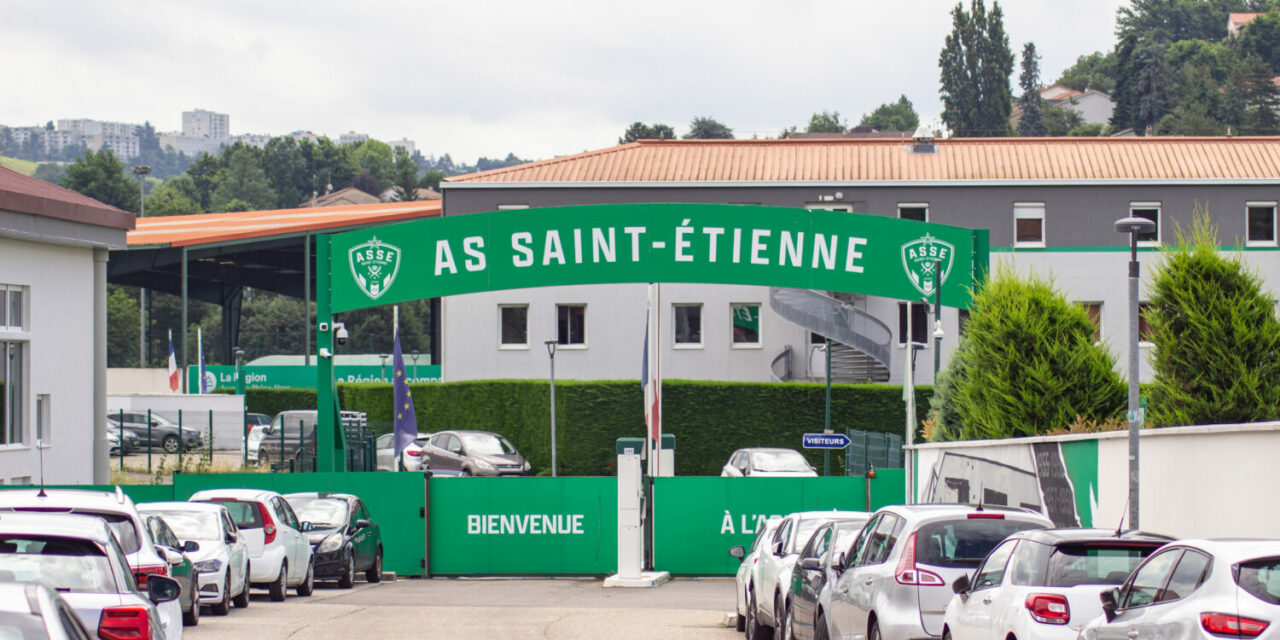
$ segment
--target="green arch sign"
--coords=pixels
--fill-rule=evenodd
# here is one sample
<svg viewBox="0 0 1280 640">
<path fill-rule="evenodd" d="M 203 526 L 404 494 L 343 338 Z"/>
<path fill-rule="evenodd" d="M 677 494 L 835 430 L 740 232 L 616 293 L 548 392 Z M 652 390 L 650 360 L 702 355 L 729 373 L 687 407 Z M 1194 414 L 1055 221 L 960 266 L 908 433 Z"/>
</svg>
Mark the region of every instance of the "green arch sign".
<svg viewBox="0 0 1280 640">
<path fill-rule="evenodd" d="M 968 308 L 971 288 L 987 269 L 987 231 L 864 214 L 748 205 L 659 203 L 598 205 L 512 210 L 422 220 L 319 237 L 317 248 L 317 346 L 332 351 L 331 313 L 448 295 L 519 288 L 585 284 L 672 282 L 755 285 L 819 289 L 908 300 L 933 299 L 939 285 L 944 305 Z M 319 407 L 331 406 L 333 395 L 331 359 L 320 357 L 318 372 Z M 332 451 L 342 449 L 337 431 L 318 430 L 336 436 L 327 456 L 321 435 L 320 469 L 333 469 Z M 322 410 L 321 424 L 337 422 Z"/>
</svg>

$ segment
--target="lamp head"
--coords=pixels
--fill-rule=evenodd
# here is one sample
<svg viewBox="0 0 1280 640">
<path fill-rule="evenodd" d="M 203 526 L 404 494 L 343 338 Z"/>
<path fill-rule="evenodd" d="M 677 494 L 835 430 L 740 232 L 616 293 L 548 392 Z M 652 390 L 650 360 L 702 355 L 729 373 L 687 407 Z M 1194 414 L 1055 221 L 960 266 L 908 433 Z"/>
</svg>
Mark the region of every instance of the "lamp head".
<svg viewBox="0 0 1280 640">
<path fill-rule="evenodd" d="M 933 333 L 933 337 L 937 340 L 941 340 L 945 338 L 945 333 L 942 327 L 942 323 L 939 321 L 935 323 L 935 329 Z"/>
<path fill-rule="evenodd" d="M 144 176 L 150 173 L 151 169 L 149 166 L 143 165 L 132 167 L 132 173 L 140 176 Z"/>
<path fill-rule="evenodd" d="M 1156 226 L 1154 222 L 1146 218 L 1134 216 L 1118 219 L 1114 224 L 1116 232 L 1128 234 L 1131 233 L 1150 233 L 1156 231 Z"/>
<path fill-rule="evenodd" d="M 544 343 L 550 356 L 554 356 L 558 342 L 557 340 L 548 340 L 544 342 Z"/>
</svg>

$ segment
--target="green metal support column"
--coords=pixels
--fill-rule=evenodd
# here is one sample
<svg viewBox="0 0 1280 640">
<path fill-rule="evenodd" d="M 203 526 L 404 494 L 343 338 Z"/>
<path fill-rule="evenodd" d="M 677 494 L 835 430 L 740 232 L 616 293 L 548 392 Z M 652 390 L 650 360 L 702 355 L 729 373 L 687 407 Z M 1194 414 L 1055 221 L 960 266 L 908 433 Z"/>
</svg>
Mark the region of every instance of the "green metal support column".
<svg viewBox="0 0 1280 640">
<path fill-rule="evenodd" d="M 334 348 L 331 307 L 331 236 L 322 235 L 316 237 L 316 343 L 317 353 L 327 353 L 316 358 L 317 368 L 317 401 L 318 421 L 316 430 L 317 472 L 346 471 L 345 436 L 342 431 L 335 384 L 332 353 Z"/>
</svg>

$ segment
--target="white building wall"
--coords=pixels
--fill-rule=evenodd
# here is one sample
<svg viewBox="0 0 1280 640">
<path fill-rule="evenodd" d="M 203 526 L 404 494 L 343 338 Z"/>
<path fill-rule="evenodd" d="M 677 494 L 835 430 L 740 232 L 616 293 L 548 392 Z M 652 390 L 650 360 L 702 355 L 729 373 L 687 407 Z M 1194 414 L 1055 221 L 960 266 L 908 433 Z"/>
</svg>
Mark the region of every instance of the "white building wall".
<svg viewBox="0 0 1280 640">
<path fill-rule="evenodd" d="M 46 483 L 91 483 L 93 478 L 92 441 L 95 418 L 92 414 L 93 364 L 93 250 L 0 238 L 0 282 L 29 286 L 27 331 L 23 333 L 0 333 L 0 338 L 29 340 L 26 349 L 27 386 L 24 391 L 23 444 L 0 446 L 0 480 L 7 484 L 25 476 L 37 481 L 40 475 L 38 452 L 35 448 L 36 397 L 40 394 L 50 394 L 51 438 L 43 454 Z"/>
</svg>

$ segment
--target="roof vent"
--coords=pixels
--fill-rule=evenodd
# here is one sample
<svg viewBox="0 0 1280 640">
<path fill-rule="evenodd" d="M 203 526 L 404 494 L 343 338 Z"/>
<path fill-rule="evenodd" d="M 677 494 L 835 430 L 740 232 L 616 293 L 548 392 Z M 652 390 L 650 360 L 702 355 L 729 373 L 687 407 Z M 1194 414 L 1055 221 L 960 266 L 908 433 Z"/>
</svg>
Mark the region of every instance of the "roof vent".
<svg viewBox="0 0 1280 640">
<path fill-rule="evenodd" d="M 938 151 L 934 141 L 934 135 L 927 125 L 921 124 L 916 130 L 913 135 L 912 153 L 934 154 Z"/>
</svg>

